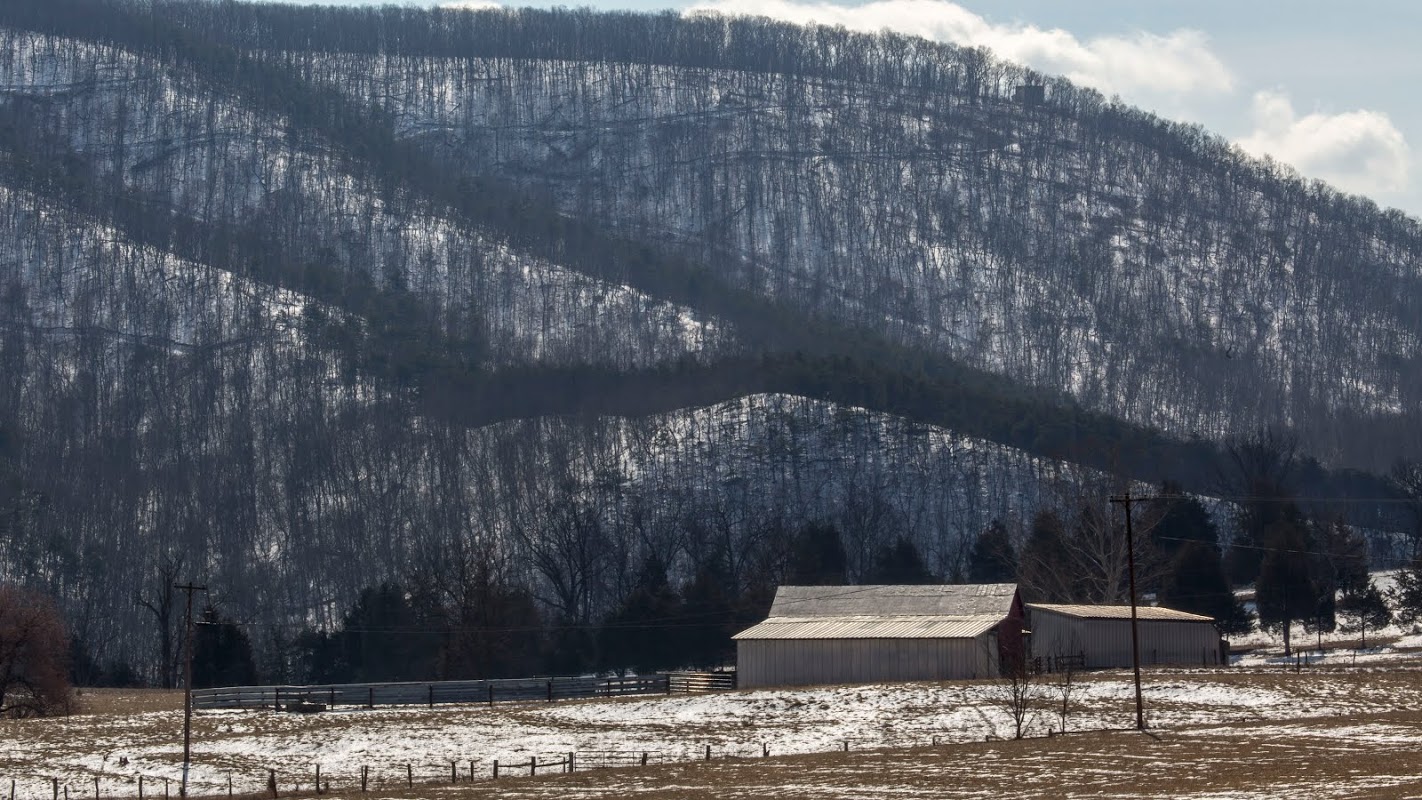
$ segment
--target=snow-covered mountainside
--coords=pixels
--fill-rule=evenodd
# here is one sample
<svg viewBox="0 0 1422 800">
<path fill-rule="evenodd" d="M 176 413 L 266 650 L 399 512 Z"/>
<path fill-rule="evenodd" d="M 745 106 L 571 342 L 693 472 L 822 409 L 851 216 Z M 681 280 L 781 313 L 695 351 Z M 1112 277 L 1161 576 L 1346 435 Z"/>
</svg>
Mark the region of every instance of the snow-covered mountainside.
<svg viewBox="0 0 1422 800">
<path fill-rule="evenodd" d="M 335 53 L 311 55 L 303 71 L 316 81 L 385 105 L 399 135 L 418 141 L 470 174 L 495 174 L 546 193 L 568 214 L 593 216 L 651 243 L 717 264 L 738 286 L 939 351 L 1018 380 L 1067 392 L 1088 406 L 1175 433 L 1216 437 L 1265 421 L 1290 423 L 1329 451 L 1344 450 L 1350 433 L 1334 418 L 1416 414 L 1422 400 L 1417 355 L 1422 336 L 1422 241 L 1416 223 L 1271 171 L 1200 131 L 1167 125 L 1060 84 L 1042 108 L 1026 109 L 1010 100 L 1013 86 L 1030 78 L 1008 68 L 983 94 L 745 69 L 712 69 L 673 64 L 490 58 L 423 58 Z"/>
<path fill-rule="evenodd" d="M 438 586 L 450 569 L 476 562 L 486 586 L 514 587 L 558 632 L 593 627 L 628 597 L 650 563 L 682 587 L 708 574 L 750 606 L 789 573 L 801 532 L 829 528 L 843 541 L 843 578 L 863 580 L 901 543 L 938 577 L 963 576 L 975 537 L 998 520 L 1020 536 L 1042 507 L 1080 511 L 1083 483 L 1109 470 L 1206 494 L 1222 435 L 1285 422 L 1317 460 L 1308 489 L 1377 497 L 1375 477 L 1349 473 L 1341 490 L 1327 467 L 1381 467 L 1416 450 L 1422 413 L 1422 230 L 1415 221 L 1254 162 L 1203 131 L 1171 124 L 988 57 L 918 40 L 748 21 L 572 12 L 331 9 L 158 0 L 12 0 L 0 6 L 0 512 L 0 576 L 50 589 L 93 657 L 135 660 L 153 649 L 153 615 L 132 601 L 191 573 L 210 583 L 225 614 L 281 627 L 336 624 L 362 590 L 392 579 Z M 1047 103 L 1029 108 L 1011 99 L 1018 84 L 1046 82 Z"/>
</svg>

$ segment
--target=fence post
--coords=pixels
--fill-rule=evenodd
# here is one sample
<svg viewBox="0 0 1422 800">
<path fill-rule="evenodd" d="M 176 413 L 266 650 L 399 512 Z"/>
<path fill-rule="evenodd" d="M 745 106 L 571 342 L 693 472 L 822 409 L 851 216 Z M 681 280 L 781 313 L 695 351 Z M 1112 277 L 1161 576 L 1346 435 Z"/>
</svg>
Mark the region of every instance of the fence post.
<svg viewBox="0 0 1422 800">
<path fill-rule="evenodd" d="M 320 765 L 318 762 L 315 766 L 315 791 L 317 795 L 321 794 L 321 770 Z"/>
<path fill-rule="evenodd" d="M 59 795 L 58 780 L 57 778 L 52 778 L 53 797 L 57 800 Z"/>
<path fill-rule="evenodd" d="M 705 760 L 711 760 L 711 745 L 707 744 L 705 748 Z"/>
<path fill-rule="evenodd" d="M 574 772 L 574 766 L 575 752 L 569 752 L 567 758 L 567 772 L 570 773 Z"/>
<path fill-rule="evenodd" d="M 469 764 L 469 780 L 472 784 L 475 780 L 475 761 L 470 759 Z"/>
<path fill-rule="evenodd" d="M 450 761 L 451 771 L 451 783 L 453 784 L 457 783 L 458 779 L 457 772 L 457 761 Z"/>
<path fill-rule="evenodd" d="M 767 743 L 762 743 L 762 757 L 769 757 L 769 749 Z"/>
<path fill-rule="evenodd" d="M 665 682 L 665 694 L 672 694 L 671 677 L 669 673 L 662 676 Z"/>
<path fill-rule="evenodd" d="M 488 700 L 488 704 L 491 708 L 494 703 L 494 686 L 492 682 L 489 682 L 485 685 L 487 686 Z"/>
<path fill-rule="evenodd" d="M 644 751 L 641 755 L 641 766 L 645 767 L 648 762 L 648 753 Z"/>
<path fill-rule="evenodd" d="M 230 772 L 227 780 L 228 788 L 228 796 L 229 798 L 233 797 L 234 792 L 233 789 L 233 780 Z"/>
<path fill-rule="evenodd" d="M 407 762 L 407 788 L 412 788 L 413 784 L 413 778 L 412 765 Z"/>
<path fill-rule="evenodd" d="M 554 697 L 553 692 L 553 682 L 550 678 L 547 682 L 547 701 L 552 702 Z"/>
<path fill-rule="evenodd" d="M 95 796 L 96 800 L 100 797 L 100 781 L 99 776 L 96 775 L 94 778 L 95 792 Z"/>
<path fill-rule="evenodd" d="M 281 711 L 280 696 L 280 687 L 274 687 L 274 707 L 273 707 L 275 711 Z"/>
<path fill-rule="evenodd" d="M 499 760 L 495 759 L 493 763 L 493 777 L 496 781 L 499 776 Z"/>
<path fill-rule="evenodd" d="M 278 788 L 276 776 L 274 769 L 269 769 L 268 788 L 273 799 L 278 797 Z M 166 796 L 166 780 L 165 778 L 165 798 Z"/>
<path fill-rule="evenodd" d="M 431 710 L 434 705 L 434 688 L 431 684 L 428 688 L 428 705 Z"/>
<path fill-rule="evenodd" d="M 165 800 L 168 800 L 169 796 L 169 779 L 164 777 L 164 796 Z M 273 796 L 275 797 L 275 793 Z"/>
<path fill-rule="evenodd" d="M 843 741 L 843 752 L 849 752 L 850 744 L 848 740 Z"/>
<path fill-rule="evenodd" d="M 336 699 L 335 690 L 333 686 L 329 691 L 329 699 L 328 708 L 334 708 L 336 704 Z"/>
<path fill-rule="evenodd" d="M 363 765 L 361 769 L 361 792 L 364 793 L 367 791 L 368 781 L 368 766 Z"/>
<path fill-rule="evenodd" d="M 141 773 L 138 777 L 138 796 L 139 800 L 143 800 L 144 796 L 144 789 L 143 785 L 144 781 L 144 777 Z M 13 799 L 14 791 L 13 780 L 12 782 L 12 787 L 11 798 Z"/>
<path fill-rule="evenodd" d="M 370 686 L 368 689 L 368 708 L 373 709 L 374 705 L 374 687 Z"/>
<path fill-rule="evenodd" d="M 537 765 L 536 754 L 530 758 L 530 776 L 536 776 L 536 771 Z"/>
</svg>

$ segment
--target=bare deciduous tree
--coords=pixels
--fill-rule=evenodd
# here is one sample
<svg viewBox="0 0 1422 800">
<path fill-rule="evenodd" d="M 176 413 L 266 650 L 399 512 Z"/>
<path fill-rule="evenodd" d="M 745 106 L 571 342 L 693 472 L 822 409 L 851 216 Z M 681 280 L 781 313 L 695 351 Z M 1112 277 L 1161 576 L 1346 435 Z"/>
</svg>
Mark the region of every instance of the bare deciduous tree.
<svg viewBox="0 0 1422 800">
<path fill-rule="evenodd" d="M 64 624 L 52 601 L 44 595 L 12 585 L 0 586 L 0 716 L 42 716 L 66 712 L 71 708 L 68 679 L 68 643 Z"/>
</svg>

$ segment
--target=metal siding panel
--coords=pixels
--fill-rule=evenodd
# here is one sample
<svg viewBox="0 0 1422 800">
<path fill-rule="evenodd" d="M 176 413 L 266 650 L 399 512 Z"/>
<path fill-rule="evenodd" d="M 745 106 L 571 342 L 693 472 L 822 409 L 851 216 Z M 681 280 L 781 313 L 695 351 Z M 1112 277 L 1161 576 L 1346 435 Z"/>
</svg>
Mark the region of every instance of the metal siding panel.
<svg viewBox="0 0 1422 800">
<path fill-rule="evenodd" d="M 1130 619 L 1085 619 L 1066 616 L 1034 608 L 1032 622 L 1032 650 L 1034 656 L 1048 656 L 1085 650 L 1087 668 L 1117 668 L 1131 666 Z M 1143 665 L 1170 664 L 1196 665 L 1207 659 L 1212 664 L 1218 661 L 1218 638 L 1213 625 L 1205 622 L 1177 620 L 1138 620 L 1141 660 Z"/>
<path fill-rule="evenodd" d="M 741 673 L 741 685 L 750 688 L 770 686 L 871 683 L 876 682 L 963 679 L 986 676 L 987 649 L 983 643 L 985 636 L 975 640 L 953 639 L 929 640 L 920 639 L 846 640 L 747 640 L 738 643 L 738 669 Z"/>
</svg>

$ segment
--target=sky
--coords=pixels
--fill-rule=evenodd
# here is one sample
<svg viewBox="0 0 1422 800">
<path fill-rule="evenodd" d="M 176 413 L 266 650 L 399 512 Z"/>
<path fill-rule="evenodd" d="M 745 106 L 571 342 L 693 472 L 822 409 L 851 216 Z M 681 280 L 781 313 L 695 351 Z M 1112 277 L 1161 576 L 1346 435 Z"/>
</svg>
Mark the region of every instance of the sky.
<svg viewBox="0 0 1422 800">
<path fill-rule="evenodd" d="M 1257 155 L 1266 155 L 1344 190 L 1422 218 L 1422 108 L 1417 87 L 1422 86 L 1422 56 L 1415 39 L 1422 26 L 1422 3 L 1417 0 L 1288 0 L 1276 3 L 1253 0 L 869 0 L 855 3 L 824 0 L 600 0 L 587 4 L 594 8 L 762 15 L 802 23 L 816 22 L 872 32 L 885 28 L 947 42 L 989 48 L 1003 58 L 1070 79 L 1172 119 L 1199 123 Z M 404 0 L 404 4 L 494 6 L 493 0 Z M 568 4 L 509 0 L 507 4 L 544 6 Z"/>
</svg>

